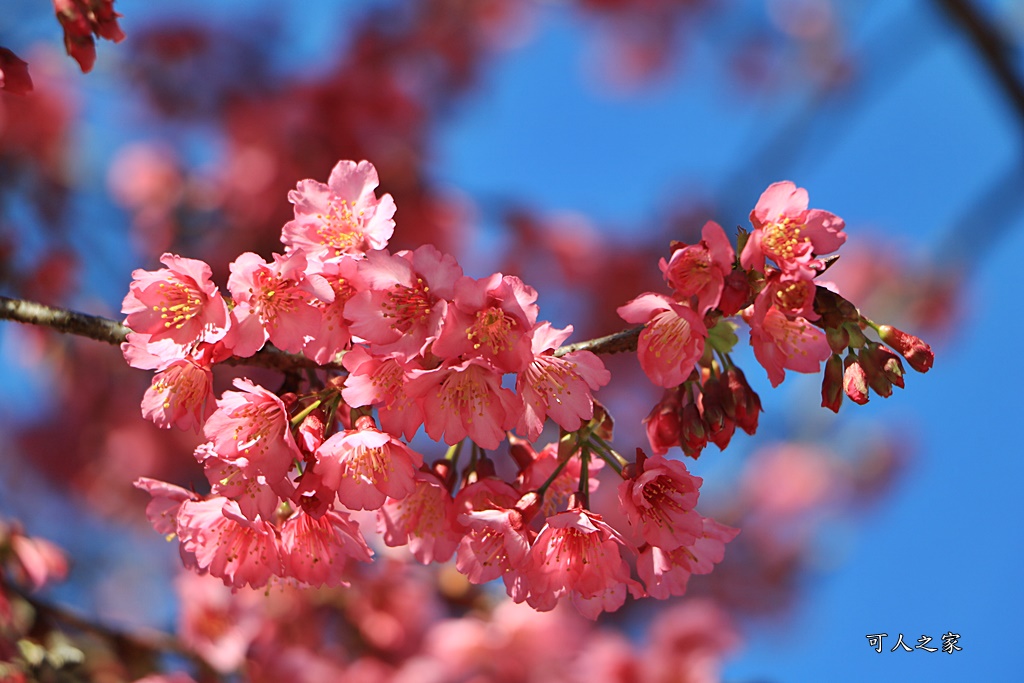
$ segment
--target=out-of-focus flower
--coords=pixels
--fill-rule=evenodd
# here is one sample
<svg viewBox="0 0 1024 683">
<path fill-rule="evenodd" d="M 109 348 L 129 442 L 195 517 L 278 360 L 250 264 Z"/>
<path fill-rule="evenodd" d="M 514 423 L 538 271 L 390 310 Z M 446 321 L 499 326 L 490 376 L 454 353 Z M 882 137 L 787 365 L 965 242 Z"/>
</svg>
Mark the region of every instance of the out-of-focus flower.
<svg viewBox="0 0 1024 683">
<path fill-rule="evenodd" d="M 14 52 L 7 48 L 0 46 L 0 89 L 15 94 L 26 94 L 34 88 L 28 70 L 28 64 L 17 56 Z"/>
</svg>

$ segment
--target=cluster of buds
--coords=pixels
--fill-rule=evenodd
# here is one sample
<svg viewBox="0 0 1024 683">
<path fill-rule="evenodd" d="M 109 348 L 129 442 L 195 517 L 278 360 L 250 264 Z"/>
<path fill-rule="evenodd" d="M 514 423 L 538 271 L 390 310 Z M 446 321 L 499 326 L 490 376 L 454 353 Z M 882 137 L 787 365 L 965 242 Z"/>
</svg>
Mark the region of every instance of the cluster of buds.
<svg viewBox="0 0 1024 683">
<path fill-rule="evenodd" d="M 918 338 L 889 325 L 880 325 L 864 317 L 853 304 L 834 292 L 820 287 L 815 299 L 815 309 L 820 312 L 822 322 L 832 354 L 827 361 L 822 388 L 822 406 L 838 412 L 844 395 L 860 405 L 869 401 L 869 389 L 883 397 L 891 396 L 893 387 L 904 388 L 904 368 L 899 356 L 906 360 L 914 370 L 924 373 L 930 369 L 934 361 L 934 354 L 929 345 Z M 870 340 L 864 333 L 869 329 L 874 330 L 882 343 Z"/>
<path fill-rule="evenodd" d="M 153 496 L 147 512 L 157 531 L 178 539 L 184 564 L 237 588 L 286 581 L 312 586 L 345 584 L 349 561 L 370 561 L 375 546 L 403 547 L 422 564 L 456 559 L 456 566 L 473 584 L 502 579 L 511 599 L 547 611 L 564 597 L 590 618 L 620 608 L 628 595 L 663 598 L 684 593 L 690 575 L 710 572 L 738 531 L 697 513 L 700 480 L 664 454 L 675 444 L 695 458 L 709 441 L 724 449 L 737 427 L 753 434 L 762 404 L 728 354 L 737 342 L 732 315 L 748 320 L 756 356 L 776 385 L 787 370 L 816 371 L 829 352 L 824 333 L 809 322 L 825 317 L 814 309 L 814 275 L 825 267 L 816 255 L 843 242 L 842 222 L 829 213 L 806 210 L 806 193 L 785 182 L 770 187 L 753 213 L 755 228 L 737 257 L 720 226 L 708 222 L 699 245 L 679 245 L 661 267 L 673 294 L 644 294 L 618 310 L 627 321 L 646 324 L 638 339 L 640 363 L 647 375 L 668 392 L 647 422 L 654 456 L 627 461 L 611 447 L 611 419 L 591 395 L 611 378 L 594 352 L 561 346 L 571 332 L 538 320 L 537 292 L 514 276 L 467 277 L 455 259 L 428 245 L 412 251 L 388 252 L 396 207 L 390 195 L 376 197 L 377 174 L 371 163 L 342 161 L 326 183 L 305 179 L 289 195 L 295 218 L 282 227 L 283 252 L 270 261 L 244 252 L 231 265 L 226 298 L 212 281 L 209 264 L 171 254 L 162 256 L 163 269 L 136 272 L 122 307 L 130 332 L 122 349 L 131 366 L 158 371 L 142 401 L 143 414 L 160 426 L 200 430 L 207 440 L 194 451 L 210 486 L 206 496 L 151 478 L 136 483 Z M 309 370 L 302 380 L 294 372 L 279 393 L 240 378 L 214 402 L 211 367 L 230 358 L 249 358 L 269 343 Z M 617 497 L 627 524 L 617 530 L 590 508 L 589 497 L 599 484 L 593 473 L 607 464 L 622 477 Z M 431 465 L 409 444 L 421 427 L 431 439 L 450 445 L 447 455 Z M 515 471 L 504 479 L 489 454 L 507 440 Z M 549 418 L 560 430 L 557 442 L 535 449 Z"/>
<path fill-rule="evenodd" d="M 765 190 L 750 215 L 753 231 L 740 233 L 738 258 L 720 225 L 708 221 L 697 244 L 672 243 L 672 256 L 659 264 L 671 294 L 646 293 L 617 310 L 624 320 L 645 325 L 639 336 L 638 350 L 641 367 L 653 383 L 667 390 L 645 421 L 652 450 L 659 455 L 678 445 L 686 455 L 697 458 L 709 441 L 724 450 L 738 426 L 749 434 L 755 433 L 762 404 L 731 357 L 738 325 L 728 319 L 739 315 L 748 324 L 755 358 L 764 368 L 773 387 L 785 379 L 785 370 L 817 374 L 825 361 L 822 405 L 837 411 L 844 392 L 858 403 L 866 403 L 869 386 L 882 396 L 890 396 L 893 385 L 903 387 L 903 369 L 898 357 L 879 343 L 868 341 L 862 331 L 871 326 L 918 371 L 926 372 L 934 358 L 930 348 L 918 339 L 889 326 L 879 326 L 863 317 L 851 303 L 814 280 L 832 264 L 821 257 L 834 252 L 847 240 L 842 219 L 826 211 L 808 208 L 808 193 L 790 182 L 778 182 Z M 845 361 L 836 354 L 850 348 Z"/>
</svg>

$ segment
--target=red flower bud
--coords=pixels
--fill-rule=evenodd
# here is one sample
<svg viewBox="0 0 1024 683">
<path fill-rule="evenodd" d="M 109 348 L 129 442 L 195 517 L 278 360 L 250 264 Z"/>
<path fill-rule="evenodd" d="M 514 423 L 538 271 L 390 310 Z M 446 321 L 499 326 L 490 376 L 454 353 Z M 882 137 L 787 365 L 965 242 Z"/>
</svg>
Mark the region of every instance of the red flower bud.
<svg viewBox="0 0 1024 683">
<path fill-rule="evenodd" d="M 843 359 L 838 355 L 834 354 L 826 361 L 822 387 L 822 406 L 838 413 L 843 399 L 844 385 L 844 374 Z"/>
<path fill-rule="evenodd" d="M 890 346 L 906 359 L 913 369 L 922 373 L 926 372 L 932 367 L 934 360 L 934 354 L 930 346 L 917 337 L 906 333 L 891 326 L 883 325 L 878 328 L 878 332 L 883 342 Z"/>
</svg>

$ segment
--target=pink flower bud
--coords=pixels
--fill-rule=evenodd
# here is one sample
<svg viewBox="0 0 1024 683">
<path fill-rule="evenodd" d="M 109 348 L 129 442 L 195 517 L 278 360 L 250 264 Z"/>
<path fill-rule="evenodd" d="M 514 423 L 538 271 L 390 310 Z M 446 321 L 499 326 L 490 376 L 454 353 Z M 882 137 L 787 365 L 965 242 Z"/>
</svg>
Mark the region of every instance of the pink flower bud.
<svg viewBox="0 0 1024 683">
<path fill-rule="evenodd" d="M 867 378 L 863 367 L 857 360 L 855 356 L 851 354 L 845 361 L 846 366 L 843 381 L 843 385 L 844 391 L 849 398 L 860 405 L 866 404 L 869 400 Z"/>
</svg>

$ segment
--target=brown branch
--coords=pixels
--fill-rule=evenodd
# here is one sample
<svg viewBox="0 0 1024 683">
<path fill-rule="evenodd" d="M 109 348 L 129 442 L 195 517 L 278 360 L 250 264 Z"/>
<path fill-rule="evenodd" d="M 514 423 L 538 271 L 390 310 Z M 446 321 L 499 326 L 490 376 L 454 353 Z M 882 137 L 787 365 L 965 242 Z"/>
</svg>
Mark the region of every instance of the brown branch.
<svg viewBox="0 0 1024 683">
<path fill-rule="evenodd" d="M 60 623 L 84 633 L 88 633 L 115 644 L 126 644 L 136 649 L 157 654 L 166 654 L 173 653 L 191 660 L 206 672 L 214 672 L 210 664 L 201 656 L 172 635 L 156 630 L 144 627 L 134 627 L 131 632 L 121 630 L 93 620 L 62 606 L 48 602 L 31 595 L 15 586 L 9 586 L 17 595 L 30 604 L 37 614 L 47 620 Z"/>
<path fill-rule="evenodd" d="M 585 350 L 600 354 L 610 354 L 636 351 L 638 338 L 645 326 L 642 325 L 606 336 L 563 346 L 553 352 L 555 356 L 560 357 L 575 351 Z"/>
<path fill-rule="evenodd" d="M 1015 51 L 1012 45 L 1005 35 L 968 0 L 936 0 L 937 4 L 958 24 L 997 82 L 1005 95 L 1016 110 L 1018 116 L 1024 123 L 1024 83 L 1014 67 Z"/>
<path fill-rule="evenodd" d="M 65 334 L 72 334 L 115 345 L 125 342 L 129 329 L 119 322 L 102 317 L 49 306 L 34 302 L 0 296 L 0 318 L 49 328 Z M 282 371 L 309 369 L 343 369 L 340 363 L 320 365 L 313 360 L 300 355 L 287 353 L 268 344 L 253 356 L 246 358 L 232 357 L 223 362 L 228 365 L 257 366 Z"/>
<path fill-rule="evenodd" d="M 125 342 L 129 329 L 119 322 L 101 317 L 49 306 L 34 302 L 0 296 L 0 318 L 53 329 L 61 333 L 77 335 L 116 345 Z M 282 371 L 302 369 L 344 369 L 339 362 L 321 365 L 302 355 L 287 353 L 268 344 L 252 357 L 244 358 L 233 357 L 226 360 L 224 364 L 233 365 L 257 366 Z M 643 325 L 602 337 L 579 342 L 561 347 L 554 353 L 558 357 L 574 351 L 587 350 L 600 354 L 611 354 L 636 350 L 638 337 Z"/>
</svg>

